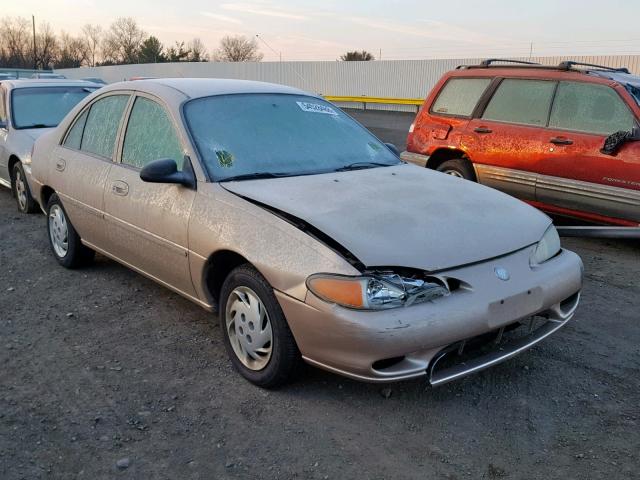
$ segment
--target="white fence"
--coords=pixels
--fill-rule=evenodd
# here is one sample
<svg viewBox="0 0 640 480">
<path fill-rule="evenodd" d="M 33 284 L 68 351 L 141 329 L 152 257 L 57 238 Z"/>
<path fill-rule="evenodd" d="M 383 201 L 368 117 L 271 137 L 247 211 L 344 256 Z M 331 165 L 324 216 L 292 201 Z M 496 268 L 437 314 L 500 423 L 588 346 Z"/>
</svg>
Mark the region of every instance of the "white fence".
<svg viewBox="0 0 640 480">
<path fill-rule="evenodd" d="M 57 70 L 70 78 L 99 77 L 110 83 L 136 76 L 159 77 L 205 77 L 247 79 L 285 84 L 324 95 L 386 97 L 403 98 L 424 98 L 443 73 L 462 64 L 478 64 L 482 58 L 460 59 L 408 60 L 359 62 L 270 62 L 224 63 L 216 62 L 143 64 Z M 632 73 L 640 74 L 640 55 L 622 56 L 538 57 L 519 59 L 538 62 L 547 65 L 556 65 L 566 59 L 615 67 L 628 67 Z M 414 106 L 372 105 L 371 108 L 416 111 Z"/>
</svg>

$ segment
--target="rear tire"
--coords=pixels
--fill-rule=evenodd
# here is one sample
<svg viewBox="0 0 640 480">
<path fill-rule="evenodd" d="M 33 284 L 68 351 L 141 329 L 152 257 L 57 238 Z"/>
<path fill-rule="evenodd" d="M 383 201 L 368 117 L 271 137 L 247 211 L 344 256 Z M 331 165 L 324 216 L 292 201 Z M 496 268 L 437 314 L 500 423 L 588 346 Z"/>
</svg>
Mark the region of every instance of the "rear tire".
<svg viewBox="0 0 640 480">
<path fill-rule="evenodd" d="M 447 160 L 437 167 L 437 171 L 457 177 L 472 181 L 476 181 L 475 173 L 472 164 L 466 159 L 461 158 L 457 159 Z"/>
<path fill-rule="evenodd" d="M 47 214 L 47 229 L 50 247 L 53 254 L 57 261 L 63 266 L 70 269 L 74 269 L 88 264 L 92 262 L 95 255 L 94 251 L 82 244 L 81 240 L 70 221 L 57 194 L 53 193 L 49 199 L 46 210 Z"/>
<path fill-rule="evenodd" d="M 283 313 L 270 285 L 260 273 L 250 265 L 246 264 L 235 268 L 226 278 L 221 289 L 219 314 L 226 350 L 235 368 L 245 379 L 258 386 L 265 388 L 275 388 L 290 382 L 300 370 L 302 363 L 300 352 Z"/>
<path fill-rule="evenodd" d="M 17 206 L 19 211 L 26 214 L 35 213 L 38 209 L 38 205 L 32 196 L 29 187 L 26 175 L 22 163 L 18 161 L 13 167 L 12 171 L 11 180 L 12 193 L 16 199 Z"/>
</svg>

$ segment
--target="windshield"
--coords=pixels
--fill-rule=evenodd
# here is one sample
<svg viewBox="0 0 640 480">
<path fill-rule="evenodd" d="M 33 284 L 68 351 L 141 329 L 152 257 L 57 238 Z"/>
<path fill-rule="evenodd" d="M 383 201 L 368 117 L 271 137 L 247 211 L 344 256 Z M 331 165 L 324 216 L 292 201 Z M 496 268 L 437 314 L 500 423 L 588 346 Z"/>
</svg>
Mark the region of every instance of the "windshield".
<svg viewBox="0 0 640 480">
<path fill-rule="evenodd" d="M 50 87 L 18 88 L 12 91 L 11 100 L 12 123 L 15 129 L 38 128 L 47 128 L 57 126 L 67 113 L 81 100 L 96 89 L 89 87 L 57 86 Z"/>
<path fill-rule="evenodd" d="M 308 96 L 284 94 L 235 94 L 208 97 L 192 100 L 185 105 L 184 112 L 187 123 L 210 176 L 217 181 L 230 180 L 237 177 L 288 176 L 330 172 L 343 169 L 393 165 L 400 163 L 399 159 L 378 139 L 340 110 L 324 100 Z"/>
</svg>

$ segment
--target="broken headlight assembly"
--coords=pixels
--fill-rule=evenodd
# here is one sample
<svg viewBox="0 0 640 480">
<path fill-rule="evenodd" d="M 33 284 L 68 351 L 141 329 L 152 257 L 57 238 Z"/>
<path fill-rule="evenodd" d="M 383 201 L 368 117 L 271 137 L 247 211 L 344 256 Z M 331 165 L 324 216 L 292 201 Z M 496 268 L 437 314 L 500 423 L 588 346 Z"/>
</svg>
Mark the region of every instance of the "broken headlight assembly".
<svg viewBox="0 0 640 480">
<path fill-rule="evenodd" d="M 322 300 L 349 308 L 368 310 L 390 309 L 425 302 L 449 295 L 450 291 L 447 283 L 437 278 L 428 277 L 424 279 L 404 277 L 394 273 L 382 272 L 375 272 L 356 277 L 327 274 L 317 274 L 309 276 L 306 282 L 308 289 Z"/>
<path fill-rule="evenodd" d="M 553 225 L 550 225 L 541 239 L 536 245 L 534 250 L 531 255 L 530 260 L 530 266 L 534 267 L 548 261 L 560 252 L 561 248 L 560 238 L 556 229 Z"/>
</svg>

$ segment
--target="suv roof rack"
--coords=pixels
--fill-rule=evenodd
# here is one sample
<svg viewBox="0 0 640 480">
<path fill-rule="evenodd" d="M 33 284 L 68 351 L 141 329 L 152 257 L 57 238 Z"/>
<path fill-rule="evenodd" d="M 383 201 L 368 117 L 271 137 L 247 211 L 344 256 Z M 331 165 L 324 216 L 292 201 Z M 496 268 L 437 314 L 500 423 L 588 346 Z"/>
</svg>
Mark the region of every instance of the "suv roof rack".
<svg viewBox="0 0 640 480">
<path fill-rule="evenodd" d="M 544 65 L 534 62 L 519 60 L 492 58 L 484 60 L 479 65 L 458 65 L 456 69 L 492 68 L 528 68 L 552 70 L 572 70 L 578 72 L 587 73 L 590 71 L 603 71 L 630 74 L 629 68 L 623 67 L 618 68 L 569 60 L 563 61 L 556 66 L 550 65 Z M 573 68 L 573 67 L 592 67 L 598 70 Z M 493 65 L 496 62 L 507 63 L 508 65 L 499 64 Z"/>
<path fill-rule="evenodd" d="M 485 60 L 480 63 L 480 66 L 487 67 L 496 62 L 511 63 L 517 64 L 532 65 L 541 65 L 540 63 L 528 61 L 517 60 L 509 59 L 491 58 Z"/>
<path fill-rule="evenodd" d="M 608 71 L 623 73 L 629 74 L 630 72 L 627 67 L 622 67 L 618 68 L 588 63 L 579 62 L 573 61 L 562 61 L 558 66 L 558 68 L 567 70 L 571 70 L 575 66 L 595 67 L 595 68 Z"/>
</svg>

